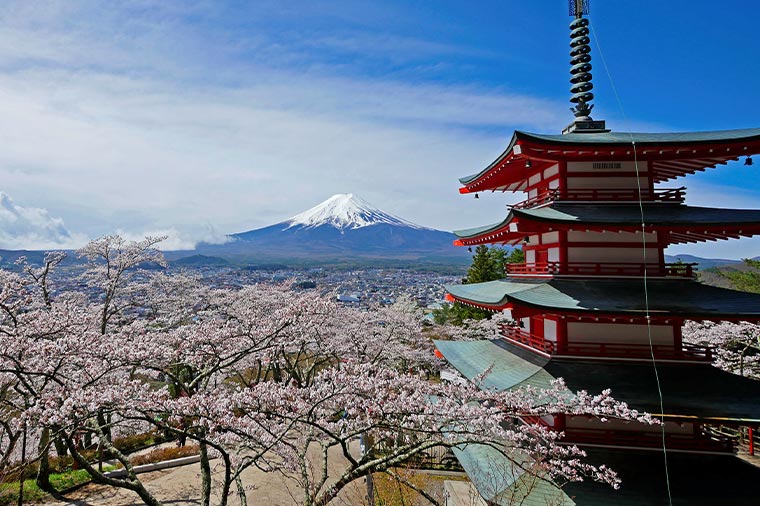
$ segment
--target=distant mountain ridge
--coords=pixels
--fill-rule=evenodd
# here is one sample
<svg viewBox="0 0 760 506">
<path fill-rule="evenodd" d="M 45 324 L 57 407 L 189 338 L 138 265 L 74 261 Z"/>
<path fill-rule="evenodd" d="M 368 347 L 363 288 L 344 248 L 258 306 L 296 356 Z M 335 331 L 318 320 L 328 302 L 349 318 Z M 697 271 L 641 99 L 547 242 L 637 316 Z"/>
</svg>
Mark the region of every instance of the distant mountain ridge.
<svg viewBox="0 0 760 506">
<path fill-rule="evenodd" d="M 468 264 L 471 256 L 465 249 L 452 246 L 453 234 L 421 226 L 381 210 L 352 194 L 336 194 L 319 204 L 285 221 L 261 228 L 229 235 L 231 242 L 217 245 L 201 244 L 191 254 L 222 258 L 235 263 L 257 263 L 288 262 L 300 264 L 328 264 L 343 263 L 382 264 L 387 262 L 413 264 L 417 262 L 441 264 Z M 174 253 L 170 257 L 181 258 Z M 187 257 L 192 252 L 184 252 Z"/>
</svg>

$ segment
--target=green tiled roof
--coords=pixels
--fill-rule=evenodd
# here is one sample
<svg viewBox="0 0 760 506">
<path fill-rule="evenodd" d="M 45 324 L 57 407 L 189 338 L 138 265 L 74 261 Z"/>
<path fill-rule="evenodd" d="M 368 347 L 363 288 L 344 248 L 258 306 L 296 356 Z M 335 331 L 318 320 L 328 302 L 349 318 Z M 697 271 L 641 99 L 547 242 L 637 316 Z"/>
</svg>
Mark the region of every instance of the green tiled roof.
<svg viewBox="0 0 760 506">
<path fill-rule="evenodd" d="M 617 473 L 622 482 L 618 491 L 608 485 L 588 480 L 570 483 L 561 489 L 551 482 L 527 475 L 511 460 L 490 447 L 479 445 L 468 445 L 462 448 L 455 448 L 454 453 L 478 491 L 485 499 L 499 505 L 523 504 L 529 506 L 545 506 L 549 504 L 587 506 L 665 506 L 669 505 L 663 454 L 659 451 L 646 451 L 588 448 L 586 461 L 596 466 L 605 465 Z M 674 505 L 705 506 L 741 506 L 758 503 L 757 484 L 760 480 L 760 468 L 749 464 L 732 455 L 708 455 L 670 452 L 668 456 L 667 476 Z M 524 490 L 530 491 L 524 498 Z"/>
<path fill-rule="evenodd" d="M 575 222 L 581 224 L 616 224 L 635 225 L 641 223 L 641 210 L 638 203 L 623 205 L 592 205 L 555 203 L 549 206 L 533 209 L 513 210 L 515 217 L 524 217 L 542 221 L 561 222 Z M 644 204 L 644 220 L 647 225 L 713 225 L 718 224 L 735 225 L 760 223 L 760 210 L 748 209 L 731 209 L 696 207 L 683 205 L 661 204 Z"/>
<path fill-rule="evenodd" d="M 513 217 L 511 212 L 503 221 L 483 226 L 460 230 L 454 230 L 453 232 L 457 237 L 462 238 L 476 237 L 486 233 L 498 230 L 506 226 Z"/>
<path fill-rule="evenodd" d="M 760 423 L 760 382 L 723 371 L 708 364 L 657 363 L 657 371 L 663 396 L 664 415 L 696 417 L 705 420 L 713 419 Z M 545 370 L 553 377 L 562 377 L 571 391 L 585 390 L 595 394 L 607 388 L 612 389 L 612 396 L 636 409 L 653 413 L 661 412 L 656 381 L 651 363 L 612 363 L 601 361 L 573 361 L 556 359 L 545 365 Z"/>
<path fill-rule="evenodd" d="M 760 128 L 674 133 L 638 133 L 616 132 L 556 134 L 537 134 L 519 131 L 515 132 L 518 139 L 531 140 L 537 140 L 550 143 L 591 145 L 624 144 L 629 144 L 633 141 L 639 145 L 692 144 L 705 143 L 709 144 L 725 142 L 760 140 Z"/>
<path fill-rule="evenodd" d="M 640 316 L 646 312 L 644 286 L 640 279 L 623 280 L 609 279 L 552 279 L 530 282 L 501 280 L 482 283 L 445 286 L 446 291 L 458 299 L 490 306 L 502 306 L 509 302 L 547 309 L 547 313 L 566 312 L 597 312 Z M 710 286 L 688 280 L 658 279 L 648 281 L 647 288 L 650 315 L 675 315 L 693 317 L 724 317 L 747 318 L 760 316 L 760 295 Z"/>
<path fill-rule="evenodd" d="M 520 458 L 518 454 L 507 456 L 490 446 L 474 444 L 469 444 L 452 450 L 480 495 L 490 504 L 508 506 L 519 504 L 525 506 L 544 506 L 548 505 L 569 506 L 576 504 L 565 493 L 549 480 L 534 475 L 526 471 L 525 458 Z"/>
<path fill-rule="evenodd" d="M 531 209 L 513 209 L 502 222 L 453 232 L 457 237 L 466 238 L 475 237 L 501 229 L 515 218 L 546 222 L 598 225 L 604 224 L 626 226 L 641 225 L 641 210 L 638 203 L 597 205 L 562 203 L 555 203 L 548 206 Z M 711 208 L 657 203 L 643 204 L 644 220 L 647 225 L 671 226 L 687 225 L 697 227 L 723 224 L 729 226 L 760 223 L 760 210 Z"/>
<path fill-rule="evenodd" d="M 757 484 L 760 480 L 760 468 L 744 462 L 733 455 L 706 455 L 669 452 L 667 456 L 667 473 L 674 506 L 742 506 L 758 504 L 758 491 Z M 658 451 L 602 450 L 589 448 L 587 460 L 594 465 L 606 465 L 617 472 L 622 482 L 620 489 L 616 490 L 609 486 L 588 480 L 569 484 L 563 490 L 580 506 L 669 506 L 663 455 Z"/>
<path fill-rule="evenodd" d="M 627 403 L 634 409 L 655 413 L 660 413 L 659 392 L 651 363 L 597 361 L 543 358 L 502 341 L 434 341 L 435 345 L 450 364 L 470 380 L 490 368 L 493 368 L 483 381 L 483 387 L 502 391 L 529 385 L 538 388 L 548 388 L 554 379 L 563 377 L 569 393 L 584 390 L 594 395 L 610 387 L 614 398 Z M 665 415 L 717 421 L 725 420 L 756 423 L 760 421 L 760 381 L 744 378 L 718 369 L 708 364 L 657 363 L 657 368 L 662 392 Z"/>
<path fill-rule="evenodd" d="M 490 341 L 434 341 L 435 346 L 444 356 L 462 375 L 471 380 L 486 371 L 490 367 L 494 367 L 483 381 L 482 386 L 487 389 L 493 389 L 501 391 L 528 385 L 540 388 L 548 388 L 554 378 L 541 367 L 542 363 L 533 363 L 501 348 Z"/>
<path fill-rule="evenodd" d="M 511 152 L 518 140 L 531 141 L 542 143 L 554 144 L 591 146 L 596 145 L 630 145 L 633 139 L 639 146 L 656 145 L 685 144 L 717 144 L 727 142 L 760 140 L 760 128 L 702 132 L 670 133 L 634 133 L 618 132 L 557 134 L 551 135 L 537 134 L 519 131 L 514 133 L 505 151 L 490 165 L 478 173 L 458 179 L 463 184 L 468 184 L 482 176 L 495 166 L 504 156 Z"/>
</svg>

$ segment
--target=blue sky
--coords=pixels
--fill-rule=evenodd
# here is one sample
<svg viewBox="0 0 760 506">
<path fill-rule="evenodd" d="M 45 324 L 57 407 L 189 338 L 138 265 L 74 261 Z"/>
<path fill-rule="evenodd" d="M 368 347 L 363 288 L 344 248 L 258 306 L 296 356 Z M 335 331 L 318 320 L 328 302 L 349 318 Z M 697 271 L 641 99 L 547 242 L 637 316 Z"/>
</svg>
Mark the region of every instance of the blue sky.
<svg viewBox="0 0 760 506">
<path fill-rule="evenodd" d="M 290 2 L 261 0 L 253 2 L 138 0 L 118 2 L 9 0 L 0 13 L 0 188 L 0 247 L 44 248 L 74 246 L 89 238 L 116 231 L 133 238 L 146 233 L 169 233 L 168 247 L 181 247 L 281 221 L 337 193 L 352 192 L 385 210 L 423 225 L 443 229 L 463 228 L 498 221 L 515 197 L 496 194 L 476 201 L 457 194 L 457 177 L 478 171 L 502 151 L 514 129 L 558 133 L 569 121 L 567 3 L 561 0 L 455 2 L 451 1 L 332 1 Z M 756 2 L 654 1 L 592 1 L 591 19 L 598 42 L 592 41 L 596 102 L 595 115 L 615 130 L 658 131 L 712 130 L 760 126 L 760 39 L 753 31 L 760 9 Z M 689 204 L 760 208 L 760 170 L 736 163 L 668 184 L 689 186 Z M 733 258 L 760 255 L 760 240 L 741 240 L 678 248 L 674 251 Z M 618 106 L 600 55 L 600 45 L 625 112 Z"/>
</svg>

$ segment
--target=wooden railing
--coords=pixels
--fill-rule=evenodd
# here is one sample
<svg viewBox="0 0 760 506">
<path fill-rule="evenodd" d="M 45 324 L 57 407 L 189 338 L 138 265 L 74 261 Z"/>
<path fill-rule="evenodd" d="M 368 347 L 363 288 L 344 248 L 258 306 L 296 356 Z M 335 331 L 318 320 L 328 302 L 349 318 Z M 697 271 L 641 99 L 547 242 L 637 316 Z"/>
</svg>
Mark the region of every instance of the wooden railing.
<svg viewBox="0 0 760 506">
<path fill-rule="evenodd" d="M 592 444 L 606 446 L 657 447 L 662 447 L 663 441 L 663 436 L 661 432 L 648 432 L 569 428 L 565 428 L 563 442 L 575 444 Z M 700 451 L 731 452 L 734 447 L 734 442 L 729 438 L 701 435 L 665 433 L 664 437 L 666 448 L 672 449 Z"/>
<path fill-rule="evenodd" d="M 646 274 L 650 276 L 677 277 L 693 278 L 695 276 L 697 263 L 668 263 L 661 265 L 647 265 L 640 263 L 610 263 L 576 262 L 562 264 L 558 262 L 537 262 L 533 263 L 506 263 L 505 270 L 507 275 L 587 275 L 594 276 L 598 275 L 613 276 L 643 276 L 646 269 Z"/>
<path fill-rule="evenodd" d="M 589 342 L 576 341 L 560 344 L 537 335 L 526 332 L 518 327 L 509 325 L 501 325 L 501 334 L 505 339 L 531 348 L 549 355 L 562 355 L 604 358 L 649 359 L 654 355 L 655 359 L 664 360 L 682 360 L 711 362 L 713 358 L 712 349 L 708 347 L 688 344 L 684 344 L 679 348 L 669 345 L 627 343 Z"/>
<path fill-rule="evenodd" d="M 610 201 L 615 202 L 638 201 L 640 196 L 642 201 L 649 202 L 676 203 L 684 203 L 686 187 L 654 190 L 642 189 L 640 194 L 638 189 L 580 189 L 570 190 L 548 189 L 510 207 L 520 209 L 533 207 L 556 201 Z"/>
<path fill-rule="evenodd" d="M 508 325 L 500 325 L 501 332 L 504 337 L 511 340 L 543 352 L 550 355 L 556 353 L 556 343 L 552 341 L 547 340 L 542 337 L 526 332 L 517 327 Z"/>
</svg>

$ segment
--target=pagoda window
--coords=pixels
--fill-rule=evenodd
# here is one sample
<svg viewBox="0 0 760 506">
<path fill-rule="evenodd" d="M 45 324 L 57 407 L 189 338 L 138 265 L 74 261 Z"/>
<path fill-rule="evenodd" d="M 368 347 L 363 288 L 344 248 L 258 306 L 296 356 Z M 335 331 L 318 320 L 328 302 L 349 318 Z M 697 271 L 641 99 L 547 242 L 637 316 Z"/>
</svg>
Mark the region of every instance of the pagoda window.
<svg viewBox="0 0 760 506">
<path fill-rule="evenodd" d="M 553 177 L 554 176 L 558 176 L 559 174 L 559 164 L 556 164 L 551 166 L 544 170 L 544 179 L 549 179 Z M 554 180 L 558 181 L 558 178 Z"/>
<path fill-rule="evenodd" d="M 578 416 L 567 416 L 565 423 L 566 429 L 585 429 L 614 430 L 633 430 L 660 433 L 663 427 L 659 425 L 653 426 L 634 421 L 627 421 L 611 418 L 604 422 L 601 421 L 597 418 Z M 667 420 L 664 425 L 664 431 L 669 434 L 673 434 L 692 435 L 698 432 L 692 423 L 687 423 L 681 424 Z"/>
<path fill-rule="evenodd" d="M 554 342 L 555 343 L 557 342 L 558 326 L 558 322 L 554 320 L 546 318 L 543 322 L 543 336 L 545 340 Z"/>
<path fill-rule="evenodd" d="M 601 263 L 646 264 L 655 266 L 659 264 L 659 251 L 656 244 L 646 248 L 646 263 L 644 259 L 643 247 L 623 247 L 607 246 L 601 245 L 597 247 L 575 247 L 571 245 L 568 249 L 568 261 L 570 264 L 575 263 Z"/>
<path fill-rule="evenodd" d="M 651 325 L 649 330 L 645 324 L 584 322 L 567 322 L 567 341 L 569 346 L 575 343 L 605 343 L 615 345 L 620 344 L 649 345 L 650 333 L 653 346 L 674 346 L 674 330 L 672 325 Z"/>
<path fill-rule="evenodd" d="M 568 240 L 572 247 L 572 243 L 583 243 L 596 242 L 609 244 L 616 243 L 635 243 L 641 246 L 643 242 L 641 233 L 627 232 L 612 232 L 578 231 L 572 230 L 568 232 Z M 644 237 L 648 245 L 656 245 L 658 241 L 656 232 L 647 232 Z"/>
<path fill-rule="evenodd" d="M 637 190 L 638 186 L 635 174 L 623 176 L 606 176 L 602 178 L 593 175 L 571 176 L 567 178 L 567 188 L 572 194 L 572 190 L 622 190 L 626 189 Z M 649 182 L 647 177 L 643 176 L 640 179 L 642 189 L 646 191 L 649 187 Z"/>
<path fill-rule="evenodd" d="M 587 162 L 567 162 L 567 169 L 568 175 L 575 173 L 587 173 L 593 176 L 612 177 L 618 176 L 622 173 L 626 173 L 634 175 L 638 170 L 639 174 L 648 172 L 648 163 L 644 161 L 635 162 L 631 161 L 589 161 Z"/>
</svg>

